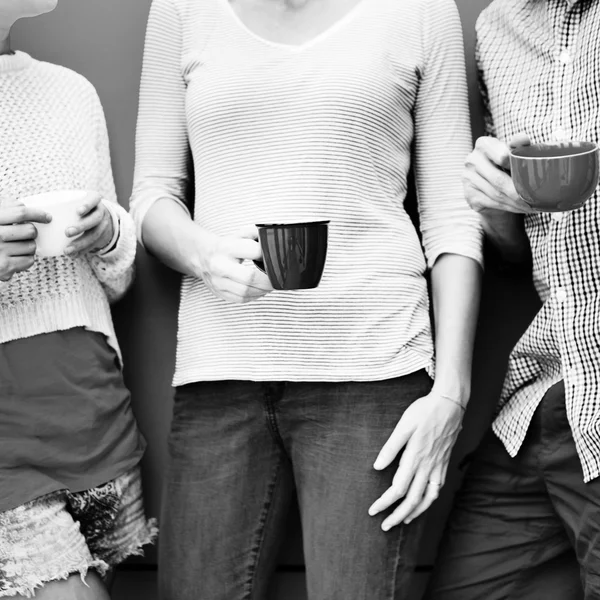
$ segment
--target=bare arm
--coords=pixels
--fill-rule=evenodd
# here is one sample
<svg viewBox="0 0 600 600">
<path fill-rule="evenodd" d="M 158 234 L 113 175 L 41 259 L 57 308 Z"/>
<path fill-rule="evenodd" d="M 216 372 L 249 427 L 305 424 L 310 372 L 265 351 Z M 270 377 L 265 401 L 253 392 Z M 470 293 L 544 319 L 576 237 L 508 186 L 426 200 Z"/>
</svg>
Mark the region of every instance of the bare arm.
<svg viewBox="0 0 600 600">
<path fill-rule="evenodd" d="M 436 371 L 433 391 L 444 397 L 449 398 L 466 407 L 470 396 L 471 372 L 473 347 L 478 316 L 482 270 L 474 260 L 456 255 L 445 254 L 438 259 L 432 270 L 432 296 L 435 324 Z"/>
<path fill-rule="evenodd" d="M 230 302 L 243 303 L 260 297 L 272 290 L 267 276 L 247 261 L 260 259 L 261 254 L 255 227 L 251 227 L 232 236 L 219 236 L 201 227 L 192 220 L 187 203 L 190 160 L 185 101 L 186 87 L 181 71 L 181 61 L 183 32 L 180 16 L 172 0 L 156 0 L 152 3 L 147 30 L 140 93 L 140 102 L 136 138 L 136 161 L 133 191 L 130 207 L 140 240 L 150 252 L 170 267 L 186 275 L 202 279 L 206 285 L 217 297 Z"/>
</svg>

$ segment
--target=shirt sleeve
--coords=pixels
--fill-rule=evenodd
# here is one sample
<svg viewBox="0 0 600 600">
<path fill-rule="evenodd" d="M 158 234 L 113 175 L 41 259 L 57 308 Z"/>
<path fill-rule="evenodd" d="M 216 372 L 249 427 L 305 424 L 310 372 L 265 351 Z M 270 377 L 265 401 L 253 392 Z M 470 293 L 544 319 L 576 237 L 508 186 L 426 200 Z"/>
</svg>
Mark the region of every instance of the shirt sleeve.
<svg viewBox="0 0 600 600">
<path fill-rule="evenodd" d="M 491 112 L 489 96 L 488 90 L 486 85 L 481 53 L 479 38 L 477 37 L 475 54 L 477 69 L 477 78 L 480 95 L 483 104 L 484 124 L 486 135 L 496 137 L 496 131 Z"/>
<path fill-rule="evenodd" d="M 102 285 L 108 297 L 109 301 L 114 302 L 123 296 L 132 283 L 134 275 L 134 265 L 137 243 L 133 221 L 127 211 L 118 203 L 111 164 L 108 134 L 103 110 L 99 99 L 94 92 L 94 114 L 97 137 L 96 143 L 98 178 L 97 190 L 102 196 L 102 201 L 108 210 L 113 223 L 114 233 L 112 240 L 104 249 L 88 255 L 89 262 L 95 274 Z"/>
<path fill-rule="evenodd" d="M 428 266 L 432 267 L 440 254 L 449 253 L 466 256 L 482 264 L 482 231 L 479 215 L 470 209 L 465 199 L 462 184 L 462 173 L 465 159 L 472 148 L 463 42 L 460 18 L 454 0 L 425 0 L 423 18 L 423 63 L 420 83 L 415 106 L 415 138 L 414 149 L 415 171 L 422 238 Z"/>
<path fill-rule="evenodd" d="M 189 164 L 190 156 L 185 109 L 186 86 L 181 69 L 182 29 L 179 15 L 171 0 L 154 0 L 151 7 L 147 28 L 142 71 L 136 140 L 136 159 L 132 197 L 130 203 L 130 209 L 136 228 L 138 239 L 142 242 L 142 225 L 147 212 L 155 202 L 161 199 L 170 199 L 179 204 L 189 213 L 185 200 L 189 177 Z"/>
</svg>

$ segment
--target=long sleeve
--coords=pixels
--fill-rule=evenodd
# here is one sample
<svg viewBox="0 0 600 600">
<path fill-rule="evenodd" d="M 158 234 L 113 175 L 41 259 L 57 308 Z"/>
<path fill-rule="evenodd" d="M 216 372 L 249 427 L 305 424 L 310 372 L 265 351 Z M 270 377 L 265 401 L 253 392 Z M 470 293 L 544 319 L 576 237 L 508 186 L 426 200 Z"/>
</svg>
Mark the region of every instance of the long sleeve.
<svg viewBox="0 0 600 600">
<path fill-rule="evenodd" d="M 484 113 L 484 126 L 486 135 L 496 137 L 496 131 L 491 112 L 489 95 L 485 79 L 481 53 L 480 50 L 479 40 L 477 38 L 476 45 L 476 49 L 475 53 L 476 57 L 477 73 L 478 86 L 483 105 Z"/>
<path fill-rule="evenodd" d="M 142 243 L 142 226 L 146 213 L 157 200 L 170 199 L 180 204 L 189 212 L 185 200 L 189 177 L 189 165 L 190 157 L 185 110 L 185 98 L 186 88 L 181 69 L 182 26 L 176 8 L 170 0 L 153 0 L 147 29 L 141 82 L 136 141 L 136 160 L 133 190 L 130 207 L 137 231 L 138 238 Z"/>
<path fill-rule="evenodd" d="M 95 274 L 102 285 L 110 302 L 116 301 L 123 296 L 132 283 L 134 276 L 136 248 L 137 242 L 133 220 L 126 210 L 118 203 L 115 188 L 110 157 L 109 142 L 105 118 L 99 98 L 95 94 L 94 111 L 95 126 L 97 131 L 98 181 L 98 192 L 102 195 L 104 204 L 110 212 L 115 230 L 116 237 L 110 245 L 108 251 L 90 254 L 88 259 Z"/>
<path fill-rule="evenodd" d="M 462 187 L 462 172 L 465 159 L 472 147 L 461 25 L 457 9 L 452 0 L 432 0 L 423 5 L 427 12 L 422 18 L 423 28 L 424 63 L 415 109 L 415 169 L 423 245 L 428 264 L 431 268 L 442 253 L 459 254 L 482 263 L 482 232 L 478 215 L 467 206 Z"/>
</svg>

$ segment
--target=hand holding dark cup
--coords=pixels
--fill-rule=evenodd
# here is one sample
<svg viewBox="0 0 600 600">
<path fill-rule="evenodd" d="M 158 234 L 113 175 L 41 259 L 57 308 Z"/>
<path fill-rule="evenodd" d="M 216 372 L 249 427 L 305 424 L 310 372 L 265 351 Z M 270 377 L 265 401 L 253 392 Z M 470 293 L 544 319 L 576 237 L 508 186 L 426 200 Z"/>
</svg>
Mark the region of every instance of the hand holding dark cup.
<svg viewBox="0 0 600 600">
<path fill-rule="evenodd" d="M 203 242 L 199 257 L 197 269 L 197 276 L 201 278 L 214 295 L 226 301 L 238 304 L 244 304 L 262 297 L 274 290 L 266 274 L 255 267 L 250 261 L 260 261 L 262 257 L 261 248 L 258 242 L 258 232 L 255 226 L 249 226 L 235 235 L 229 236 L 220 236 L 207 233 Z"/>
</svg>

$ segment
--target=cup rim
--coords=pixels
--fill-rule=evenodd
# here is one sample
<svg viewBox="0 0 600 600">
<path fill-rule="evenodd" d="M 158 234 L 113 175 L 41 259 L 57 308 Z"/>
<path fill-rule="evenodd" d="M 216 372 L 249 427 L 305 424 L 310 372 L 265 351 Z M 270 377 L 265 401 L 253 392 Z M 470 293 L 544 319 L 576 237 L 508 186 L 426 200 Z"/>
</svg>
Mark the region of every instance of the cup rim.
<svg viewBox="0 0 600 600">
<path fill-rule="evenodd" d="M 528 160 L 549 160 L 569 158 L 573 158 L 586 155 L 598 151 L 599 147 L 596 142 L 582 141 L 579 143 L 590 146 L 587 150 L 583 150 L 575 154 L 570 154 L 563 156 L 556 156 L 552 157 L 544 156 L 526 156 L 515 154 L 515 152 L 524 147 L 537 146 L 547 146 L 545 147 L 559 146 L 565 142 L 545 142 L 534 144 L 527 146 L 520 146 L 511 150 L 510 155 L 511 158 Z"/>
<path fill-rule="evenodd" d="M 32 195 L 25 196 L 19 199 L 19 202 L 35 207 L 39 206 L 43 207 L 46 203 L 48 206 L 55 205 L 53 206 L 68 204 L 78 201 L 82 201 L 89 195 L 94 194 L 94 192 L 90 190 L 76 189 L 65 189 L 63 190 L 54 190 Z M 56 196 L 56 199 L 47 199 L 53 196 Z M 57 197 L 62 196 L 60 199 Z"/>
<path fill-rule="evenodd" d="M 323 225 L 329 224 L 331 220 L 326 220 L 322 221 L 302 222 L 288 223 L 284 223 L 262 224 L 254 224 L 258 228 L 282 228 L 297 227 L 301 226 L 303 227 Z"/>
</svg>

